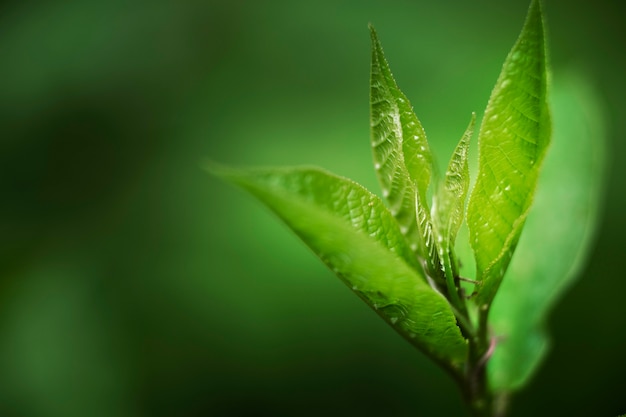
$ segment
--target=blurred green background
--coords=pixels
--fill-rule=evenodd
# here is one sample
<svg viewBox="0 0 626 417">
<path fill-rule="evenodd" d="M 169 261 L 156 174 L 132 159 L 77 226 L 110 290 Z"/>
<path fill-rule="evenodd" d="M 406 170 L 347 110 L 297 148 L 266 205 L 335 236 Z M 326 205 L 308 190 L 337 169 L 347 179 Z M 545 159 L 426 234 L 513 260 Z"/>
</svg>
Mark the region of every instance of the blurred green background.
<svg viewBox="0 0 626 417">
<path fill-rule="evenodd" d="M 246 194 L 209 176 L 201 167 L 205 158 L 240 165 L 316 164 L 350 177 L 378 193 L 371 162 L 368 125 L 369 21 L 375 24 L 398 83 L 411 100 L 443 164 L 475 111 L 481 115 L 503 60 L 521 28 L 529 1 L 266 1 L 114 1 L 0 2 L 0 415 L 36 417 L 87 416 L 313 416 L 326 415 L 395 416 L 462 416 L 463 406 L 451 380 L 389 328 L 320 263 L 278 220 Z M 604 215 L 593 252 L 582 276 L 550 317 L 554 346 L 541 371 L 515 401 L 512 416 L 615 416 L 626 411 L 626 332 L 624 259 L 626 150 L 625 143 L 626 4 L 614 0 L 546 2 L 554 77 L 573 69 L 586 75 L 603 100 L 611 150 Z"/>
</svg>

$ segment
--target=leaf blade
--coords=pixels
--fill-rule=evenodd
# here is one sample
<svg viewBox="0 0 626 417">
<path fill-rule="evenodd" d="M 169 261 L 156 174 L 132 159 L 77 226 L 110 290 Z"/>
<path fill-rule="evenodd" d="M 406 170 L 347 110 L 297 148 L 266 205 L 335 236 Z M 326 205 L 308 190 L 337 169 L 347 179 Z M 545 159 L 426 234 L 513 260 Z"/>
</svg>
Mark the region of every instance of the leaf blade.
<svg viewBox="0 0 626 417">
<path fill-rule="evenodd" d="M 599 100 L 589 86 L 591 83 L 579 74 L 569 74 L 556 82 L 553 96 L 554 136 L 537 189 L 536 201 L 530 213 L 515 255 L 493 305 L 490 320 L 494 334 L 501 341 L 488 365 L 490 384 L 496 391 L 514 391 L 525 385 L 535 372 L 548 350 L 549 342 L 546 326 L 547 315 L 557 299 L 578 276 L 579 270 L 585 259 L 598 222 L 598 212 L 603 193 L 605 142 L 604 124 Z"/>
<path fill-rule="evenodd" d="M 533 0 L 519 38 L 507 57 L 486 109 L 479 133 L 479 167 L 477 180 L 470 198 L 467 217 L 471 244 L 476 258 L 478 287 L 476 301 L 484 308 L 490 306 L 517 244 L 527 215 L 531 205 L 541 164 L 550 141 L 550 117 L 547 99 L 547 64 L 543 18 L 539 0 Z"/>
<path fill-rule="evenodd" d="M 457 145 L 449 162 L 446 172 L 443 185 L 439 187 L 435 195 L 433 207 L 433 219 L 438 236 L 441 241 L 445 243 L 446 247 L 454 247 L 455 239 L 464 217 L 465 203 L 470 183 L 468 158 L 470 141 L 472 136 L 475 123 L 475 114 L 472 114 L 471 120 L 462 137 Z"/>
<path fill-rule="evenodd" d="M 383 189 L 391 190 L 395 179 L 392 171 L 397 170 L 414 182 L 423 201 L 425 201 L 425 194 L 429 186 L 432 173 L 432 156 L 423 127 L 415 114 L 409 101 L 399 88 L 393 76 L 374 28 L 370 26 L 372 45 L 372 55 L 370 89 L 372 141 L 375 163 L 380 164 L 377 170 Z"/>
<path fill-rule="evenodd" d="M 467 346 L 456 324 L 456 320 L 446 300 L 428 285 L 415 267 L 410 265 L 404 257 L 408 253 L 412 255 L 398 226 L 380 199 L 352 181 L 334 176 L 316 168 L 293 168 L 280 170 L 270 169 L 249 171 L 211 170 L 216 174 L 246 189 L 271 209 L 355 292 L 397 331 L 418 348 L 451 367 L 458 366 L 466 354 Z M 341 200 L 353 200 L 354 204 L 335 204 Z M 356 206 L 363 207 L 370 213 L 366 217 Z"/>
<path fill-rule="evenodd" d="M 466 308 L 460 293 L 459 282 L 458 264 L 455 253 L 455 243 L 457 234 L 464 218 L 465 202 L 469 185 L 469 167 L 468 160 L 469 146 L 475 122 L 475 114 L 472 114 L 471 121 L 456 147 L 446 170 L 443 184 L 440 184 L 434 196 L 432 209 L 433 227 L 437 236 L 437 244 L 439 251 L 439 257 L 442 262 L 446 280 L 447 296 L 455 306 L 465 312 Z"/>
<path fill-rule="evenodd" d="M 377 175 L 383 191 L 383 196 L 389 204 L 392 213 L 400 225 L 402 231 L 412 244 L 412 249 L 421 259 L 426 268 L 428 275 L 441 284 L 445 279 L 435 241 L 427 196 L 433 170 L 433 160 L 423 127 L 414 112 L 409 101 L 396 84 L 374 28 L 370 25 L 372 49 L 370 88 L 370 114 L 371 142 Z"/>
</svg>

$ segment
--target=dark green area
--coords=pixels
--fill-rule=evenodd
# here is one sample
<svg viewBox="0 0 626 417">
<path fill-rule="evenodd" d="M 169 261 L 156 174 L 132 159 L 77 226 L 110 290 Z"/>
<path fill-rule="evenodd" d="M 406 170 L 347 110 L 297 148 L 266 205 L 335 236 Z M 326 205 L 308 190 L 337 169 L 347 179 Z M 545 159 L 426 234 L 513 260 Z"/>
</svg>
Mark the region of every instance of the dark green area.
<svg viewBox="0 0 626 417">
<path fill-rule="evenodd" d="M 371 160 L 368 119 L 369 40 L 367 22 L 375 24 L 399 86 L 410 99 L 427 132 L 439 165 L 445 165 L 473 110 L 481 115 L 502 63 L 521 27 L 528 1 L 373 2 L 211 1 L 178 2 L 0 2 L 0 416 L 295 416 L 348 415 L 375 416 L 460 415 L 462 404 L 451 379 L 401 338 L 336 279 L 276 218 L 245 194 L 209 176 L 201 167 L 204 158 L 235 164 L 278 165 L 315 164 L 355 179 L 371 190 L 378 190 Z M 554 345 L 543 367 L 514 404 L 512 416 L 619 415 L 626 407 L 621 387 L 626 386 L 626 317 L 623 313 L 623 238 L 625 234 L 625 136 L 626 6 L 618 1 L 572 1 L 545 4 L 554 71 L 583 71 L 605 102 L 611 164 L 603 222 L 589 262 L 580 280 L 556 308 L 549 323 Z"/>
</svg>

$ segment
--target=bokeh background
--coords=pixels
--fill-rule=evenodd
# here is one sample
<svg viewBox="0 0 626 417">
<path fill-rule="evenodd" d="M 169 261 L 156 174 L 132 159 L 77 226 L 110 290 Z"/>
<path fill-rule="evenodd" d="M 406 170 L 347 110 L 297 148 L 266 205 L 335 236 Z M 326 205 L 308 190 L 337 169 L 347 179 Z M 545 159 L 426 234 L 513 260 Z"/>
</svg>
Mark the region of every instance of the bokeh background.
<svg viewBox="0 0 626 417">
<path fill-rule="evenodd" d="M 443 164 L 475 111 L 481 115 L 503 60 L 519 32 L 529 1 L 420 1 L 243 1 L 81 1 L 43 2 L 3 1 L 0 7 L 0 416 L 38 417 L 111 416 L 437 416 L 463 415 L 463 405 L 451 380 L 389 328 L 329 272 L 279 221 L 250 197 L 208 175 L 201 167 L 206 159 L 241 165 L 316 164 L 350 177 L 378 193 L 368 142 L 369 21 L 375 25 L 399 84 L 411 100 Z M 626 411 L 626 332 L 624 255 L 626 154 L 625 143 L 626 3 L 607 0 L 546 1 L 554 76 L 573 69 L 585 75 L 603 103 L 610 147 L 605 206 L 597 240 L 581 278 L 550 316 L 554 348 L 531 384 L 518 396 L 511 416 L 615 416 Z"/>
</svg>

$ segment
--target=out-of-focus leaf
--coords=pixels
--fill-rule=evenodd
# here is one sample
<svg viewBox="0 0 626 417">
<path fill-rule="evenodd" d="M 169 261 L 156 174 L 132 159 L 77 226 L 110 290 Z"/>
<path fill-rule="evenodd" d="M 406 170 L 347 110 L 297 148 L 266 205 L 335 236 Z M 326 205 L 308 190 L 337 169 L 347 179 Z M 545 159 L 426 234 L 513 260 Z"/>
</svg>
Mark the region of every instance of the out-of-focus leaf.
<svg viewBox="0 0 626 417">
<path fill-rule="evenodd" d="M 466 356 L 467 348 L 448 303 L 442 295 L 434 291 L 406 257 L 410 252 L 398 225 L 380 199 L 352 181 L 325 172 L 315 168 L 294 168 L 239 171 L 212 168 L 214 173 L 246 189 L 271 209 L 359 296 L 411 343 L 450 367 L 457 367 Z"/>
<path fill-rule="evenodd" d="M 372 54 L 370 88 L 370 107 L 371 141 L 376 171 L 383 191 L 383 196 L 389 204 L 391 212 L 400 225 L 402 231 L 412 244 L 412 248 L 427 266 L 428 274 L 443 281 L 443 275 L 435 244 L 426 193 L 430 184 L 433 167 L 431 154 L 425 133 L 407 98 L 399 89 L 393 77 L 374 28 L 370 26 L 372 45 Z"/>
<path fill-rule="evenodd" d="M 558 298 L 577 276 L 585 260 L 594 232 L 603 189 L 605 135 L 598 101 L 585 78 L 570 75 L 562 80 L 558 78 L 553 93 L 552 105 L 554 125 L 553 142 L 548 152 L 539 181 L 536 197 L 515 255 L 494 301 L 490 317 L 492 329 L 499 341 L 488 367 L 491 386 L 498 391 L 511 391 L 523 387 L 547 352 L 548 340 L 545 325 L 547 313 Z"/>
<path fill-rule="evenodd" d="M 547 79 L 546 56 L 543 21 L 540 2 L 533 0 L 520 36 L 505 61 L 503 68 L 490 98 L 479 133 L 479 166 L 476 184 L 472 192 L 468 208 L 468 225 L 470 232 L 470 241 L 475 254 L 477 269 L 477 280 L 481 282 L 477 289 L 477 303 L 483 306 L 489 306 L 499 286 L 517 243 L 532 201 L 541 164 L 550 140 L 550 118 L 547 100 Z"/>
</svg>

